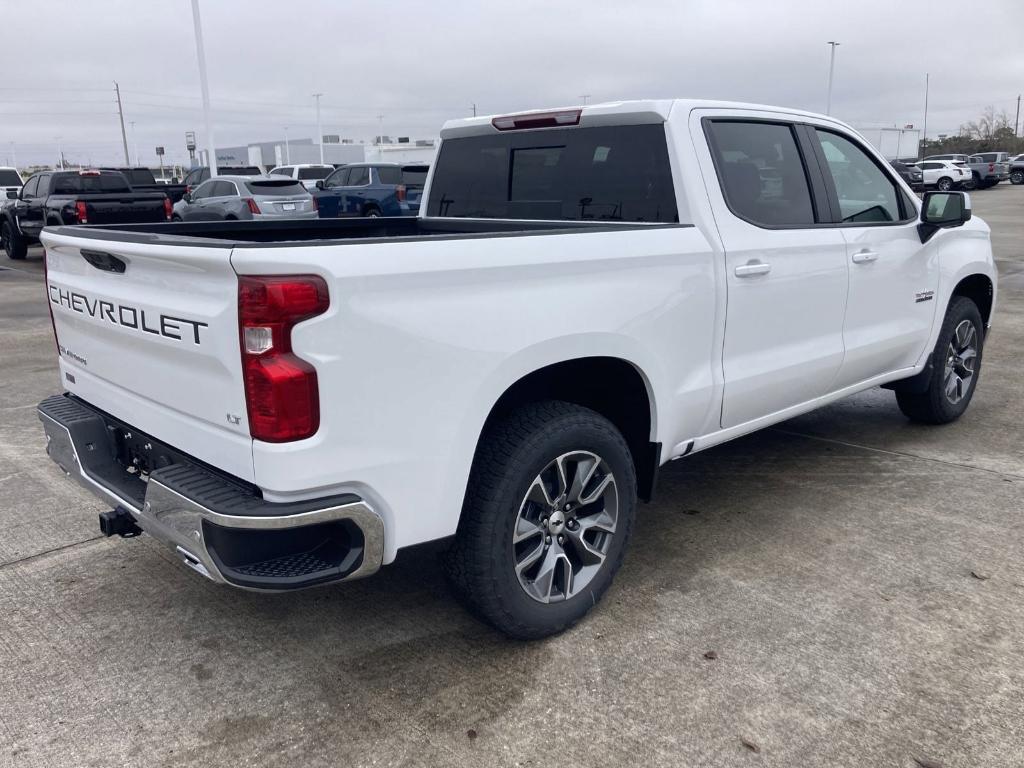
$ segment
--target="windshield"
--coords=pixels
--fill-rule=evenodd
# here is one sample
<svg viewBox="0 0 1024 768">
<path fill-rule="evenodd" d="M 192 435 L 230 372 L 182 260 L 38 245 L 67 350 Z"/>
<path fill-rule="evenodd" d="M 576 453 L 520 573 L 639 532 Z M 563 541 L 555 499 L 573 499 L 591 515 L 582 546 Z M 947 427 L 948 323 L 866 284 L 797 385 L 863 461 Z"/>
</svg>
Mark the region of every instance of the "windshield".
<svg viewBox="0 0 1024 768">
<path fill-rule="evenodd" d="M 246 186 L 249 190 L 251 194 L 264 197 L 271 196 L 308 196 L 309 193 L 302 184 L 290 179 L 282 178 L 246 182 Z"/>
<path fill-rule="evenodd" d="M 131 192 L 130 187 L 122 174 L 118 173 L 105 173 L 101 175 L 80 175 L 76 174 L 63 176 L 58 175 L 54 177 L 51 194 L 58 195 L 85 193 L 114 193 Z"/>
<path fill-rule="evenodd" d="M 431 216 L 556 220 L 596 220 L 642 222 L 677 222 L 678 217 L 663 124 L 635 125 L 514 132 L 450 139 L 443 141 L 434 173 L 428 211 Z"/>
<path fill-rule="evenodd" d="M 22 186 L 22 181 L 16 171 L 8 169 L 0 169 L 0 186 Z"/>
</svg>

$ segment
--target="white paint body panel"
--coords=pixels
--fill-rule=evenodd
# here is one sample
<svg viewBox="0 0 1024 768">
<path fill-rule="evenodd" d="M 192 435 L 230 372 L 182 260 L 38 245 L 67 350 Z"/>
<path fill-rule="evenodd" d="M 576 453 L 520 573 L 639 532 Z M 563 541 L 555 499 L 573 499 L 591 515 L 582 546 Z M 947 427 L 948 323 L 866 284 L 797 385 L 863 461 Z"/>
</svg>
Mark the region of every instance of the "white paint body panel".
<svg viewBox="0 0 1024 768">
<path fill-rule="evenodd" d="M 423 239 L 235 248 L 141 245 L 43 234 L 53 257 L 51 280 L 113 296 L 131 296 L 135 304 L 209 321 L 209 348 L 184 350 L 147 335 L 139 338 L 109 327 L 96 336 L 82 318 L 60 316 L 57 331 L 103 363 L 83 371 L 64 358 L 61 369 L 80 373 L 68 390 L 186 452 L 257 484 L 269 500 L 282 501 L 350 491 L 366 499 L 385 521 L 385 562 L 406 546 L 452 534 L 456 529 L 472 458 L 484 421 L 498 398 L 520 378 L 553 363 L 590 356 L 621 358 L 641 372 L 652 404 L 650 440 L 662 443 L 661 461 L 728 440 L 871 386 L 908 376 L 924 368 L 952 289 L 967 274 L 995 275 L 987 226 L 979 220 L 939 233 L 922 248 L 914 226 L 765 231 L 728 212 L 699 123 L 701 115 L 756 115 L 796 119 L 855 133 L 831 118 L 769 107 L 693 101 L 646 101 L 586 107 L 582 126 L 664 121 L 681 221 L 693 226 L 467 239 Z M 238 348 L 235 274 L 316 274 L 327 280 L 332 301 L 328 312 L 294 328 L 293 350 L 318 370 L 322 426 L 311 439 L 278 445 L 248 439 Z M 143 276 L 131 283 L 91 269 L 75 253 L 84 247 L 126 255 Z M 442 140 L 491 130 L 489 117 L 447 123 Z M 738 280 L 733 270 L 755 258 L 772 263 L 768 276 Z M 851 256 L 865 247 L 880 253 L 872 265 L 852 265 Z M 915 305 L 914 292 L 935 290 L 934 300 Z M 241 414 L 240 424 L 227 424 L 226 413 Z"/>
</svg>

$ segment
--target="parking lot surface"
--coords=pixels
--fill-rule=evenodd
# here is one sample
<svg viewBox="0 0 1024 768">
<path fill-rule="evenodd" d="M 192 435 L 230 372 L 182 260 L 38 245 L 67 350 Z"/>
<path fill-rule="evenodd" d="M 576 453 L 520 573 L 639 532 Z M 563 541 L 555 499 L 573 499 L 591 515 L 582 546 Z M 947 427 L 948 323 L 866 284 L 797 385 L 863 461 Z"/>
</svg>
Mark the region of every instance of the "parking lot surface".
<svg viewBox="0 0 1024 768">
<path fill-rule="evenodd" d="M 582 766 L 1024 766 L 1024 230 L 1024 187 L 1001 186 L 973 194 L 974 210 L 991 224 L 1002 283 L 975 401 L 960 422 L 939 428 L 909 424 L 888 391 L 875 390 L 663 468 L 656 502 L 642 507 L 627 560 L 607 598 L 581 625 L 557 638 L 530 644 L 509 641 L 462 613 L 440 577 L 436 547 L 409 551 L 370 580 L 281 596 L 246 593 L 205 582 L 150 538 L 103 540 L 95 520 L 101 503 L 65 479 L 46 455 L 34 405 L 60 388 L 38 248 L 22 264 L 0 259 L 0 729 L 0 765 L 21 766 Z"/>
</svg>

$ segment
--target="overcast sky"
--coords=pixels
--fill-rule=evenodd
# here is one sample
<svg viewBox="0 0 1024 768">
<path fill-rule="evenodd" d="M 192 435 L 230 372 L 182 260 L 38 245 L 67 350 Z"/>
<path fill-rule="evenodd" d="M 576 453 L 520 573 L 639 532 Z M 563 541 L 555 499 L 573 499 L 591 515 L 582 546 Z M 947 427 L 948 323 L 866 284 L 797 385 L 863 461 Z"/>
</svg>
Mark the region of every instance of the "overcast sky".
<svg viewBox="0 0 1024 768">
<path fill-rule="evenodd" d="M 445 119 L 469 115 L 474 102 L 481 114 L 579 103 L 586 93 L 592 102 L 645 97 L 707 97 L 775 104 L 825 111 L 829 40 L 839 40 L 832 113 L 862 128 L 923 123 L 925 72 L 931 75 L 928 135 L 952 132 L 991 104 L 1014 119 L 1017 95 L 1024 89 L 1024 0 L 761 0 L 502 0 L 363 3 L 319 0 L 200 0 L 217 145 L 222 147 L 281 138 L 287 125 L 292 139 L 315 135 L 314 92 L 323 92 L 323 132 L 369 140 L 381 125 L 388 136 L 434 137 Z M 155 164 L 154 145 L 166 145 L 169 161 L 185 159 L 184 132 L 203 128 L 190 0 L 4 0 L 0 76 L 0 161 L 10 160 L 13 141 L 19 165 L 55 161 L 58 139 L 72 162 L 103 164 L 121 161 L 121 144 L 112 81 L 120 82 L 126 122 L 131 120 L 143 163 Z"/>
</svg>

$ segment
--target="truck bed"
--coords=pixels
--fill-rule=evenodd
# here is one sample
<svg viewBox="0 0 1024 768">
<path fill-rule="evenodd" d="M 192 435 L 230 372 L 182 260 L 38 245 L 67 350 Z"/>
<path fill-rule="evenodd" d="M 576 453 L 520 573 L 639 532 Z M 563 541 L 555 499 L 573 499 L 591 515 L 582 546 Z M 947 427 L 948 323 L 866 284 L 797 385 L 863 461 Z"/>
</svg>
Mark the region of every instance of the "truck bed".
<svg viewBox="0 0 1024 768">
<path fill-rule="evenodd" d="M 63 227 L 49 228 L 56 234 L 113 241 L 160 244 L 176 244 L 225 248 L 289 245 L 299 242 L 313 242 L 326 245 L 357 241 L 482 238 L 487 237 L 509 237 L 540 232 L 564 234 L 587 231 L 613 231 L 687 226 L 689 225 L 593 221 L 492 220 L 451 218 L 378 217 L 370 218 L 270 221 L 181 222 Z"/>
</svg>

